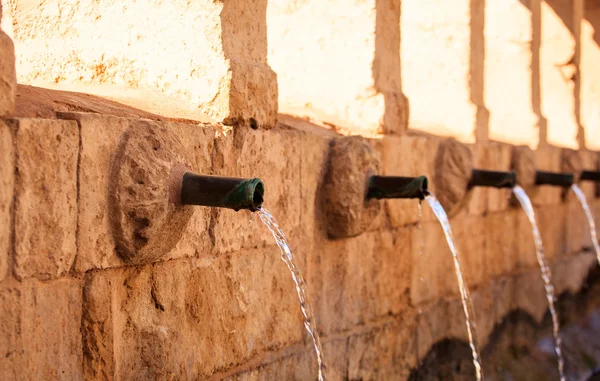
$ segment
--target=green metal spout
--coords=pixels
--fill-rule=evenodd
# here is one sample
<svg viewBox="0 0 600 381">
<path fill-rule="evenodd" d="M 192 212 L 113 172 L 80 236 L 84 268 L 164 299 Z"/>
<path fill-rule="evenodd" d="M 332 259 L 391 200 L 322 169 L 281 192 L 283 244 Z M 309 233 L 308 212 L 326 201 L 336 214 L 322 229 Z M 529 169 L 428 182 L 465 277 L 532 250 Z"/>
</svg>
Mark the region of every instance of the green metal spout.
<svg viewBox="0 0 600 381">
<path fill-rule="evenodd" d="M 582 171 L 580 176 L 580 180 L 592 181 L 596 182 L 600 182 L 600 171 L 584 171 L 586 170 Z"/>
<path fill-rule="evenodd" d="M 536 171 L 535 185 L 550 185 L 564 187 L 570 187 L 574 182 L 574 175 L 569 173 L 560 173 L 552 172 Z"/>
<path fill-rule="evenodd" d="M 194 205 L 227 208 L 235 210 L 245 209 L 255 211 L 261 207 L 264 200 L 264 184 L 259 178 L 248 179 L 198 175 L 187 171 L 183 176 L 181 192 L 181 203 L 184 205 Z"/>
<path fill-rule="evenodd" d="M 382 176 L 370 176 L 369 181 L 367 195 L 367 199 L 386 199 L 413 198 L 424 199 L 429 193 L 427 189 L 428 181 L 425 176 L 415 177 L 404 177 Z"/>
<path fill-rule="evenodd" d="M 516 173 L 513 171 L 506 172 L 500 171 L 496 171 L 480 170 L 474 169 L 472 172 L 472 176 L 469 184 L 469 188 L 481 186 L 483 187 L 506 188 L 513 188 L 516 184 Z"/>
</svg>

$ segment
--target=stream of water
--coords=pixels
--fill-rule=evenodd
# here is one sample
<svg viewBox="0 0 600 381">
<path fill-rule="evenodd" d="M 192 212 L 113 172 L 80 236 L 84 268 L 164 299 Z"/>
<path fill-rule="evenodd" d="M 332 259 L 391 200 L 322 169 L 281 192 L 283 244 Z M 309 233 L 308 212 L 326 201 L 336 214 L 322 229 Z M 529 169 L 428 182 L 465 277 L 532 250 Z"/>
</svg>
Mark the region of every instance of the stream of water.
<svg viewBox="0 0 600 381">
<path fill-rule="evenodd" d="M 296 263 L 288 242 L 283 232 L 274 218 L 267 209 L 261 207 L 257 212 L 261 220 L 264 224 L 271 232 L 281 253 L 281 258 L 288 268 L 296 287 L 302 313 L 304 317 L 304 323 L 305 327 L 312 339 L 317 358 L 318 366 L 318 380 L 322 381 L 326 380 L 326 366 L 323 359 L 323 353 L 315 320 L 308 298 L 306 283 L 299 268 Z"/>
<path fill-rule="evenodd" d="M 433 194 L 428 194 L 426 199 L 440 223 L 444 232 L 453 257 L 454 265 L 459 287 L 463 309 L 465 316 L 467 332 L 470 346 L 473 358 L 473 363 L 475 367 L 476 380 L 480 381 L 484 378 L 481 364 L 481 360 L 477 338 L 474 312 L 467 285 L 464 278 L 457 248 L 455 245 L 449 221 L 447 215 L 442 206 Z"/>
<path fill-rule="evenodd" d="M 595 251 L 598 262 L 600 263 L 600 244 L 599 246 L 596 230 L 594 219 L 584 193 L 576 184 L 573 184 L 571 188 L 577 197 L 586 215 L 588 221 L 592 242 L 594 246 Z"/>
<path fill-rule="evenodd" d="M 559 372 L 561 381 L 566 381 L 564 370 L 564 360 L 562 352 L 562 345 L 559 333 L 560 329 L 558 315 L 554 305 L 554 288 L 551 281 L 551 272 L 546 259 L 543 247 L 540 233 L 538 228 L 532 203 L 522 187 L 515 185 L 513 192 L 520 203 L 528 218 L 531 224 L 536 251 L 537 260 L 541 270 L 541 274 L 544 282 L 546 294 L 553 325 L 553 333 L 555 341 L 555 351 L 557 355 Z"/>
</svg>

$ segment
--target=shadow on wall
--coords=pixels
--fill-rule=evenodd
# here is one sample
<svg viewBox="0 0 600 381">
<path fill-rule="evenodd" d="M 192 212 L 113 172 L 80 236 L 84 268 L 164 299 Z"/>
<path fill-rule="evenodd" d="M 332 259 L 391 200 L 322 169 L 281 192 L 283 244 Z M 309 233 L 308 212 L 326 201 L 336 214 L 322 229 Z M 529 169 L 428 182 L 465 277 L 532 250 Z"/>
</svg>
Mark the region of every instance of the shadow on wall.
<svg viewBox="0 0 600 381">
<path fill-rule="evenodd" d="M 482 354 L 484 370 L 487 380 L 499 381 L 509 379 L 517 381 L 558 379 L 558 374 L 550 314 L 548 310 L 539 324 L 532 315 L 518 308 L 509 313 L 496 325 Z M 562 327 L 561 334 L 566 362 L 566 373 L 570 380 L 586 380 L 594 370 L 600 369 L 600 344 L 589 337 L 600 337 L 600 268 L 596 267 L 590 273 L 581 291 L 576 294 L 563 293 L 558 299 L 557 304 Z M 453 339 L 446 339 L 437 343 L 431 348 L 419 367 L 411 372 L 410 380 L 449 380 L 453 381 L 472 380 L 474 372 L 471 353 L 468 343 Z"/>
</svg>

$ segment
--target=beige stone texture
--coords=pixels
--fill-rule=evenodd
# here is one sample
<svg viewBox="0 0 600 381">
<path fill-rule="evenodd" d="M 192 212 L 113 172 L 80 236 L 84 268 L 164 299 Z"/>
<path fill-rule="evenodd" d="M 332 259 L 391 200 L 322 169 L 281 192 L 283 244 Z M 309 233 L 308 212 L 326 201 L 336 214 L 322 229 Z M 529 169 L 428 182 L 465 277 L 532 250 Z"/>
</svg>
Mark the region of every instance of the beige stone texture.
<svg viewBox="0 0 600 381">
<path fill-rule="evenodd" d="M 435 173 L 435 158 L 440 139 L 436 137 L 420 136 L 383 136 L 383 153 L 382 157 L 383 167 L 383 175 L 390 176 L 403 176 L 407 177 L 426 176 L 428 180 L 428 188 L 431 193 L 436 194 Z M 394 199 L 387 199 L 385 203 L 385 210 L 389 217 L 392 227 L 400 227 L 411 224 L 415 224 L 421 221 L 433 221 L 435 217 L 431 209 L 422 202 L 422 208 L 420 216 L 418 200 Z"/>
<path fill-rule="evenodd" d="M 588 149 L 600 150 L 600 89 L 598 85 L 600 82 L 600 74 L 597 63 L 600 59 L 600 43 L 598 33 L 598 28 L 600 24 L 600 8 L 597 1 L 589 1 L 585 1 L 584 18 L 581 23 L 581 45 L 580 49 L 581 53 L 579 69 L 581 89 L 580 99 L 581 105 L 581 119 L 585 132 L 585 144 Z"/>
<path fill-rule="evenodd" d="M 249 359 L 266 351 L 301 342 L 305 336 L 299 305 L 291 278 L 274 245 L 266 248 L 240 252 L 232 256 L 225 255 L 218 258 L 172 260 L 151 266 L 94 272 L 86 276 L 84 329 L 85 367 L 87 375 L 102 378 L 104 374 L 126 379 L 138 378 L 167 379 L 171 377 L 191 379 L 204 378 L 221 369 L 238 365 Z"/>
<path fill-rule="evenodd" d="M 508 211 L 502 212 L 491 213 L 487 215 L 481 228 L 484 232 L 484 244 L 478 247 L 484 247 L 485 269 L 484 278 L 492 278 L 512 273 L 516 266 L 518 249 L 516 215 Z M 465 239 L 474 239 L 472 233 L 467 233 Z"/>
<path fill-rule="evenodd" d="M 409 128 L 445 136 L 452 136 L 463 142 L 474 143 L 477 136 L 487 139 L 487 125 L 488 113 L 483 103 L 484 19 L 484 1 L 456 0 L 451 7 L 447 7 L 445 0 L 438 0 L 425 2 L 417 0 L 402 0 L 401 5 L 401 28 L 402 42 L 401 46 L 403 90 L 410 100 L 410 115 Z"/>
<path fill-rule="evenodd" d="M 367 334 L 353 336 L 348 339 L 348 371 L 346 379 L 357 380 L 375 380 L 408 379 L 411 369 L 417 365 L 416 337 L 414 333 L 415 327 L 415 321 L 409 318 L 405 320 L 398 320 L 392 324 L 384 325 L 379 329 Z"/>
<path fill-rule="evenodd" d="M 479 197 L 474 204 L 470 204 L 469 200 L 473 195 L 469 191 L 469 181 L 470 183 L 473 167 L 473 157 L 470 147 L 453 139 L 447 139 L 441 142 L 436 154 L 435 161 L 435 176 L 433 180 L 436 184 L 437 197 L 449 216 L 455 216 L 468 205 L 473 209 L 473 205 L 479 204 L 484 206 L 486 202 Z"/>
<path fill-rule="evenodd" d="M 0 117 L 5 116 L 9 116 L 13 114 L 15 110 L 15 101 L 17 85 L 16 80 L 15 58 L 14 45 L 11 39 L 3 30 L 4 23 L 2 21 L 3 17 L 2 4 L 0 4 Z"/>
<path fill-rule="evenodd" d="M 323 208 L 326 216 L 327 232 L 331 238 L 341 238 L 355 236 L 369 229 L 381 211 L 382 202 L 376 199 L 367 199 L 369 180 L 370 176 L 379 174 L 381 165 L 378 153 L 368 141 L 360 137 L 342 137 L 331 141 L 328 167 L 323 186 L 324 196 Z"/>
<path fill-rule="evenodd" d="M 547 120 L 547 124 L 540 132 L 540 141 L 562 147 L 578 149 L 579 127 L 576 115 L 576 86 L 578 82 L 577 75 L 578 58 L 574 28 L 580 24 L 577 9 L 581 4 L 581 0 L 571 1 L 541 1 L 541 41 L 539 57 L 541 111 Z"/>
<path fill-rule="evenodd" d="M 399 313 L 406 308 L 408 301 L 406 297 L 409 287 L 409 282 L 411 239 L 409 229 L 401 229 L 396 232 L 368 232 L 356 237 L 328 242 L 314 253 L 307 265 L 307 282 L 319 324 L 326 334 L 350 329 L 352 326 L 365 324 L 383 316 Z"/>
<path fill-rule="evenodd" d="M 11 242 L 12 232 L 12 212 L 14 193 L 14 179 L 15 151 L 14 147 L 13 134 L 10 127 L 0 120 L 0 164 L 0 195 L 0 221 L 5 221 L 0 228 L 0 281 L 4 280 L 7 275 L 9 268 L 9 259 L 12 253 L 12 246 Z"/>
<path fill-rule="evenodd" d="M 75 122 L 37 119 L 18 119 L 15 125 L 15 137 L 16 155 L 14 240 L 15 262 L 15 275 L 21 279 L 33 276 L 42 279 L 57 277 L 68 273 L 74 263 L 77 252 L 76 242 L 77 220 L 77 178 L 79 143 L 79 131 Z"/>
<path fill-rule="evenodd" d="M 338 131 L 372 135 L 381 133 L 388 134 L 400 134 L 405 131 L 408 121 L 408 102 L 402 91 L 402 81 L 400 69 L 400 0 L 372 0 L 348 3 L 340 0 L 324 2 L 317 0 L 302 1 L 285 0 L 269 2 L 267 11 L 269 62 L 278 74 L 280 112 L 288 114 L 304 116 L 333 125 Z"/>
<path fill-rule="evenodd" d="M 266 1 L 260 1 L 249 7 L 241 0 L 223 2 L 149 1 L 135 2 L 80 0 L 64 2 L 57 1 L 4 1 L 12 18 L 14 40 L 16 44 L 19 82 L 38 86 L 80 91 L 105 96 L 164 116 L 250 125 L 263 128 L 271 128 L 276 124 L 277 102 L 277 79 L 267 62 Z"/>
<path fill-rule="evenodd" d="M 84 113 L 61 113 L 60 118 L 76 120 L 81 129 L 81 151 L 79 168 L 79 201 L 80 205 L 78 225 L 79 243 L 79 254 L 74 268 L 79 272 L 97 268 L 118 267 L 122 262 L 115 250 L 115 242 L 109 216 L 111 211 L 108 202 L 111 171 L 118 145 L 122 136 L 129 127 L 144 126 L 157 127 L 156 122 L 145 121 Z M 213 128 L 175 123 L 167 123 L 168 128 L 182 143 L 190 162 L 190 170 L 200 173 L 209 173 L 214 132 Z M 191 256 L 207 252 L 212 247 L 208 235 L 208 227 L 210 223 L 210 210 L 206 208 L 196 208 L 185 230 L 184 237 L 170 253 L 168 258 Z"/>
<path fill-rule="evenodd" d="M 540 70 L 534 64 L 534 56 L 538 54 L 539 42 L 534 34 L 534 19 L 532 13 L 537 11 L 532 5 L 540 0 L 508 0 L 496 2 L 485 2 L 484 36 L 485 40 L 484 81 L 485 103 L 490 112 L 489 123 L 489 137 L 494 140 L 515 144 L 522 144 L 537 147 L 539 137 L 538 128 L 538 116 L 534 111 L 533 77 L 536 75 L 535 70 Z"/>
<path fill-rule="evenodd" d="M 216 136 L 212 156 L 212 170 L 214 175 L 249 178 L 259 177 L 265 184 L 264 207 L 270 211 L 283 229 L 287 232 L 300 230 L 301 201 L 300 194 L 301 185 L 300 176 L 301 149 L 305 145 L 294 143 L 299 134 L 293 132 L 269 131 L 235 130 L 232 134 Z M 213 236 L 215 253 L 233 252 L 245 248 L 262 246 L 273 243 L 270 233 L 259 223 L 258 216 L 252 217 L 248 211 L 237 212 L 227 209 L 213 209 L 211 216 L 212 224 L 209 231 Z"/>
<path fill-rule="evenodd" d="M 37 380 L 82 379 L 82 344 L 80 328 L 82 314 L 81 291 L 81 284 L 78 280 L 66 278 L 43 283 L 33 280 L 11 285 L 5 284 L 0 287 L 0 314 L 2 318 L 0 326 L 0 355 L 0 372 L 5 380 Z"/>
<path fill-rule="evenodd" d="M 562 172 L 562 151 L 559 147 L 544 145 L 535 150 L 536 158 L 536 169 L 541 171 L 558 172 Z M 562 200 L 562 196 L 564 193 L 564 189 L 555 186 L 541 185 L 542 186 L 537 186 L 534 195 L 531 199 L 532 203 L 536 206 L 559 204 Z"/>
</svg>

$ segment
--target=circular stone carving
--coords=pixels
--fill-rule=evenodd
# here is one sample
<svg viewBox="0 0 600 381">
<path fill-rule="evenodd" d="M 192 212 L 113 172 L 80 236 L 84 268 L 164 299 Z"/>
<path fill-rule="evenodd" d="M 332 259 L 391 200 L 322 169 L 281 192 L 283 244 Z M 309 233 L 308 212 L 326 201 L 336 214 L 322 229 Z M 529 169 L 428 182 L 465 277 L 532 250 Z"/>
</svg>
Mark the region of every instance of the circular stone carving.
<svg viewBox="0 0 600 381">
<path fill-rule="evenodd" d="M 189 164 L 184 155 L 183 145 L 167 128 L 156 123 L 142 121 L 128 129 L 123 135 L 113 164 L 109 191 L 110 197 L 110 217 L 118 253 L 125 262 L 136 264 L 152 262 L 166 255 L 179 241 L 192 214 L 192 207 L 180 205 L 181 180 Z"/>
<path fill-rule="evenodd" d="M 436 170 L 435 174 L 436 196 L 446 211 L 449 216 L 456 214 L 467 201 L 468 186 L 471 179 L 473 167 L 471 152 L 465 144 L 460 143 L 453 139 L 447 139 L 440 144 L 436 157 L 435 164 Z"/>
<path fill-rule="evenodd" d="M 329 237 L 338 238 L 354 236 L 366 231 L 382 208 L 379 201 L 366 199 L 369 177 L 377 173 L 379 169 L 379 162 L 375 149 L 364 139 L 357 136 L 332 139 L 331 143 L 329 163 L 324 185 L 324 209 L 326 214 Z"/>
</svg>

